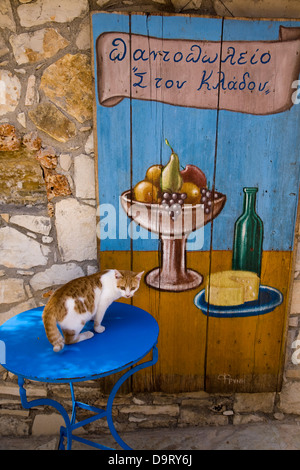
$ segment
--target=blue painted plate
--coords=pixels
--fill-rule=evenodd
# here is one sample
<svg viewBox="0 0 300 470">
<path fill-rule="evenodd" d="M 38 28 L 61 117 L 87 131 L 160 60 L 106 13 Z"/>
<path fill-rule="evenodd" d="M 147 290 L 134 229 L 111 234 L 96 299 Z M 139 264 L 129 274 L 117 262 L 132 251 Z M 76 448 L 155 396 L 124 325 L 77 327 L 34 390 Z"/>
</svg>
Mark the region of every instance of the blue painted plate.
<svg viewBox="0 0 300 470">
<path fill-rule="evenodd" d="M 195 296 L 194 301 L 195 305 L 206 315 L 213 317 L 227 318 L 236 317 L 244 317 L 262 315 L 272 311 L 283 302 L 283 296 L 281 292 L 274 288 L 261 285 L 259 291 L 259 296 L 257 300 L 243 303 L 245 304 L 233 306 L 217 306 L 212 304 L 208 304 L 205 300 L 205 289 L 202 290 Z"/>
</svg>

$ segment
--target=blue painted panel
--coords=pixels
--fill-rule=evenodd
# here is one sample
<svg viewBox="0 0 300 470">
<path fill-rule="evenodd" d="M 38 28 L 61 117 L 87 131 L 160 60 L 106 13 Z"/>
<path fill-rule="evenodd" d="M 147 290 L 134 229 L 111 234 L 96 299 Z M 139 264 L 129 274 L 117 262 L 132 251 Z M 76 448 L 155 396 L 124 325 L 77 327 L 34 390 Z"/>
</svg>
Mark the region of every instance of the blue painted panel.
<svg viewBox="0 0 300 470">
<path fill-rule="evenodd" d="M 227 195 L 227 201 L 225 207 L 214 223 L 213 250 L 232 250 L 234 221 L 242 212 L 242 187 L 247 186 L 258 186 L 257 211 L 264 223 L 265 233 L 263 250 L 291 250 L 293 246 L 293 234 L 299 183 L 299 134 L 296 130 L 299 126 L 299 107 L 295 105 L 288 111 L 272 115 L 262 116 L 224 111 L 219 112 L 218 140 L 215 188 Z M 119 214 L 119 194 L 130 187 L 131 173 L 133 185 L 144 178 L 147 168 L 156 163 L 167 164 L 170 152 L 163 139 L 167 138 L 178 155 L 182 166 L 191 163 L 200 167 L 206 175 L 208 181 L 213 182 L 217 111 L 174 106 L 153 101 L 132 100 L 130 117 L 130 100 L 126 98 L 115 107 L 106 108 L 97 104 L 97 122 L 99 165 L 99 202 L 113 204 L 117 215 L 116 231 L 119 236 L 119 218 L 122 223 L 122 235 L 117 239 L 106 239 L 101 242 L 101 250 L 129 250 L 131 246 L 129 237 L 125 238 L 129 221 L 121 209 Z M 114 31 L 129 32 L 156 37 L 220 41 L 222 20 L 209 18 L 131 15 L 131 25 L 127 15 L 107 14 L 93 15 L 93 30 L 94 42 L 103 31 Z M 224 40 L 279 40 L 279 26 L 300 26 L 300 22 L 224 20 Z M 141 229 L 141 238 L 132 242 L 133 250 L 155 250 L 159 247 L 154 235 Z M 204 229 L 204 250 L 210 250 L 210 223 Z M 97 90 L 97 72 L 95 75 Z"/>
<path fill-rule="evenodd" d="M 246 186 L 259 188 L 257 195 L 257 212 L 263 221 L 265 234 L 263 246 L 264 250 L 291 250 L 293 245 L 293 238 L 295 214 L 297 204 L 299 181 L 299 155 L 300 135 L 295 130 L 299 124 L 299 109 L 294 105 L 290 111 L 268 116 L 255 116 L 221 111 L 220 117 L 216 182 L 217 187 L 221 187 L 228 196 L 226 206 L 214 224 L 214 249 L 231 249 L 233 237 L 233 222 L 242 213 L 243 203 L 243 193 L 242 188 Z M 239 132 L 233 133 L 232 129 L 239 129 Z"/>
<path fill-rule="evenodd" d="M 252 41 L 259 40 L 268 41 L 279 40 L 279 26 L 281 25 L 285 27 L 299 27 L 300 25 L 299 21 L 255 20 L 233 20 L 227 19 L 224 23 L 224 40 L 229 41 Z"/>
<path fill-rule="evenodd" d="M 216 186 L 221 188 L 228 197 L 225 209 L 214 223 L 214 249 L 232 249 L 233 229 L 233 223 L 242 212 L 243 204 L 243 196 L 242 187 L 247 186 L 255 186 L 259 188 L 257 195 L 257 211 L 264 223 L 264 250 L 291 250 L 293 246 L 294 223 L 298 200 L 299 178 L 299 156 L 300 134 L 297 130 L 299 126 L 300 111 L 299 106 L 295 105 L 289 110 L 281 113 L 262 116 L 224 111 L 220 111 L 220 117 L 218 135 L 218 142 Z M 279 40 L 279 26 L 292 27 L 300 27 L 300 22 L 290 21 L 248 21 L 226 20 L 224 24 L 224 41 L 235 40 Z"/>
<path fill-rule="evenodd" d="M 132 15 L 131 24 L 131 29 L 132 33 L 145 35 L 168 39 L 171 39 L 175 37 L 179 39 L 204 40 L 216 41 L 220 40 L 221 34 L 221 23 L 220 19 L 215 19 L 198 17 L 180 16 L 170 16 Z"/>
</svg>

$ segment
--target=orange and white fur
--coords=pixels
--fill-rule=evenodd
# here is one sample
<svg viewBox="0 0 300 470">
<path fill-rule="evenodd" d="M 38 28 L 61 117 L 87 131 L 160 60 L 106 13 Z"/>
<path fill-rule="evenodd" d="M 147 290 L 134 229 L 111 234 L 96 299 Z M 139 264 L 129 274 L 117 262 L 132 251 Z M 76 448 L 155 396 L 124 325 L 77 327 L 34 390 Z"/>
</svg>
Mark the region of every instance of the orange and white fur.
<svg viewBox="0 0 300 470">
<path fill-rule="evenodd" d="M 62 350 L 65 344 L 70 344 L 82 341 L 93 337 L 94 333 L 91 330 L 80 333 L 87 321 L 94 320 L 94 331 L 101 334 L 106 328 L 101 325 L 105 312 L 112 302 L 122 297 L 130 299 L 138 289 L 143 272 L 137 273 L 130 271 L 112 269 L 78 278 L 71 281 L 59 288 L 53 293 L 44 309 L 43 316 L 43 321 L 47 337 L 55 352 Z M 59 330 L 57 324 L 60 326 L 63 336 Z"/>
</svg>

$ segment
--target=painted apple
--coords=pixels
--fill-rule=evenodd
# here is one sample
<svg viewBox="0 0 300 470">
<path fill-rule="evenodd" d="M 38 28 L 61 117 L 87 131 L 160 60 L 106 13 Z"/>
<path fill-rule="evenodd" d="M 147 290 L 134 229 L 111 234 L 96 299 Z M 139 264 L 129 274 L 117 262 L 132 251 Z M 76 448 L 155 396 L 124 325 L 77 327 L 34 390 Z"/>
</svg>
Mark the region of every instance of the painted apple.
<svg viewBox="0 0 300 470">
<path fill-rule="evenodd" d="M 196 166 L 191 164 L 189 164 L 180 172 L 182 176 L 183 182 L 189 182 L 193 183 L 200 188 L 202 187 L 206 187 L 207 186 L 207 182 L 206 177 L 202 170 Z"/>
</svg>

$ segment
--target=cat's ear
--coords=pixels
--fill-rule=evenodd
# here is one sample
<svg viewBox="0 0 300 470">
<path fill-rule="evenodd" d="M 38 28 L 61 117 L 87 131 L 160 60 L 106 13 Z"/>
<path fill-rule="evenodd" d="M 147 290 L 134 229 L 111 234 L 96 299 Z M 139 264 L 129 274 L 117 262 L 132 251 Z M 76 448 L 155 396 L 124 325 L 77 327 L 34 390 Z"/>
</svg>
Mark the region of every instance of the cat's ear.
<svg viewBox="0 0 300 470">
<path fill-rule="evenodd" d="M 116 279 L 120 279 L 123 278 L 123 275 L 120 273 L 121 272 L 115 269 L 114 272 L 115 270 L 115 277 Z"/>
<path fill-rule="evenodd" d="M 141 272 L 137 274 L 136 275 L 135 277 L 140 281 L 142 277 L 142 276 L 144 273 L 144 271 Z"/>
</svg>

